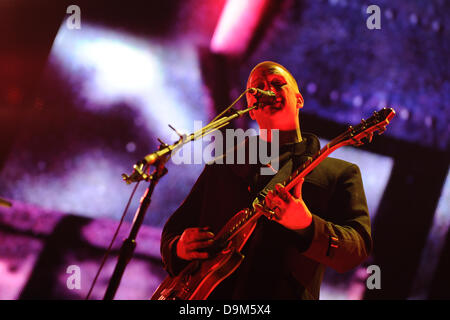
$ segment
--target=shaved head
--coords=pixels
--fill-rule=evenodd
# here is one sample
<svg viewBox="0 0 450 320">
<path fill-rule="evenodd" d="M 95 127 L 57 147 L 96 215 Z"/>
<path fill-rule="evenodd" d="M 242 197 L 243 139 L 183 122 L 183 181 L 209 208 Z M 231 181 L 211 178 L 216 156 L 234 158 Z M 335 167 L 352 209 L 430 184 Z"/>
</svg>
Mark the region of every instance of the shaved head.
<svg viewBox="0 0 450 320">
<path fill-rule="evenodd" d="M 252 76 L 256 71 L 260 72 L 264 75 L 270 73 L 285 73 L 286 80 L 292 83 L 290 84 L 295 88 L 297 92 L 299 92 L 299 88 L 297 83 L 295 79 L 289 71 L 283 66 L 275 62 L 271 61 L 265 61 L 258 64 L 254 67 L 250 73 L 247 83 L 247 88 L 251 87 L 250 84 L 250 80 Z"/>
<path fill-rule="evenodd" d="M 264 105 L 260 105 L 249 113 L 250 117 L 258 123 L 260 129 L 276 129 L 288 132 L 292 132 L 301 139 L 299 128 L 299 110 L 303 107 L 304 101 L 299 89 L 296 81 L 290 72 L 284 66 L 272 61 L 265 61 L 256 65 L 250 73 L 247 83 L 247 88 L 255 88 L 261 90 L 270 91 L 275 94 L 275 101 Z M 247 92 L 246 96 L 248 105 L 253 106 L 259 99 L 252 94 Z"/>
</svg>

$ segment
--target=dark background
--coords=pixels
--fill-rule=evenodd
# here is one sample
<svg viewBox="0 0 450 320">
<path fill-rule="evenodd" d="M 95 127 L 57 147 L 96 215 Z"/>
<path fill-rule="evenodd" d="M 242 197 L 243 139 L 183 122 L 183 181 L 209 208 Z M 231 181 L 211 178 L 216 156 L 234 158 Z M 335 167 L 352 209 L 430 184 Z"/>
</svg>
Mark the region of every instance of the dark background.
<svg viewBox="0 0 450 320">
<path fill-rule="evenodd" d="M 449 138 L 450 126 L 449 33 L 450 3 L 446 1 L 376 1 L 314 0 L 251 1 L 247 13 L 256 17 L 257 25 L 249 31 L 248 19 L 230 21 L 239 26 L 232 42 L 223 43 L 220 50 L 210 44 L 226 7 L 234 1 L 76 1 L 2 1 L 0 5 L 0 196 L 13 202 L 13 208 L 1 208 L 0 233 L 1 299 L 80 299 L 85 294 L 131 191 L 121 180 L 120 174 L 129 173 L 136 161 L 157 148 L 157 137 L 171 143 L 173 139 L 168 123 L 185 132 L 191 132 L 193 120 L 209 121 L 244 90 L 249 71 L 258 63 L 265 60 L 277 61 L 289 69 L 298 82 L 305 101 L 300 120 L 302 130 L 317 133 L 325 142 L 380 108 L 393 106 L 397 114 L 385 133 L 359 149 L 350 148 L 341 156 L 361 166 L 373 224 L 374 251 L 369 261 L 358 269 L 342 275 L 329 271 L 324 282 L 323 299 L 431 299 L 448 298 L 450 237 Z M 145 222 L 141 248 L 122 283 L 119 299 L 146 299 L 163 277 L 158 252 L 160 228 L 188 193 L 203 165 L 176 165 L 168 163 L 169 174 L 159 184 Z M 65 288 L 65 266 L 79 264 L 85 275 L 81 292 Z M 382 284 L 381 290 L 365 290 L 366 266 L 371 264 L 381 266 Z M 366 8 L 373 3 L 381 8 L 381 30 L 368 30 Z M 81 8 L 81 29 L 68 30 L 66 9 L 73 3 Z M 115 263 L 112 258 L 94 297 L 99 298 Z M 248 117 L 231 124 L 235 127 L 255 127 Z M 144 186 L 140 186 L 130 211 L 135 211 Z M 242 45 L 238 52 L 226 51 L 234 45 Z M 250 37 L 246 42 L 239 36 L 247 31 Z"/>
</svg>

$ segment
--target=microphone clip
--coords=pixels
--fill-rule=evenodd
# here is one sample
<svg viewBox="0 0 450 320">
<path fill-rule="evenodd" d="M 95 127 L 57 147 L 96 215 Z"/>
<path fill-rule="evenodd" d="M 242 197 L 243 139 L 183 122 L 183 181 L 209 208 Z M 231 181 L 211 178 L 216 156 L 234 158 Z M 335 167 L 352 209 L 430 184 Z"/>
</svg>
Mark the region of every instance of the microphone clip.
<svg viewBox="0 0 450 320">
<path fill-rule="evenodd" d="M 266 105 L 271 105 L 275 103 L 277 98 L 275 93 L 272 91 L 267 91 L 257 88 L 250 88 L 249 87 L 248 92 L 256 98 L 256 109 L 264 107 Z"/>
<path fill-rule="evenodd" d="M 144 180 L 148 182 L 154 179 L 158 179 L 163 176 L 169 171 L 165 167 L 165 163 L 167 160 L 167 153 L 158 157 L 153 163 L 157 167 L 152 174 L 149 174 L 149 170 L 150 166 L 146 160 L 142 160 L 138 162 L 133 166 L 133 170 L 131 174 L 132 175 L 122 174 L 122 178 L 128 185 L 134 182 L 138 182 Z M 156 139 L 160 142 L 159 151 L 170 146 L 165 143 L 159 138 Z"/>
<path fill-rule="evenodd" d="M 150 175 L 147 173 L 145 173 L 144 163 L 143 162 L 139 162 L 133 166 L 133 170 L 130 176 L 124 173 L 122 175 L 122 179 L 128 184 L 130 184 L 134 182 L 138 182 L 143 180 L 148 181 L 150 180 Z"/>
</svg>

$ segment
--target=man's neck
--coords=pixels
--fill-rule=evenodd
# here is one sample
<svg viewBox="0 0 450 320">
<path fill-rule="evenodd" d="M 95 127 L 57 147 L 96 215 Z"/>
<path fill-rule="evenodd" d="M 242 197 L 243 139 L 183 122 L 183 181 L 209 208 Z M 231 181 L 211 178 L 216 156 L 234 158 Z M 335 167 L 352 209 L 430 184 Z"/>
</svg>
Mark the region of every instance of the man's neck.
<svg viewBox="0 0 450 320">
<path fill-rule="evenodd" d="M 301 142 L 302 140 L 301 132 L 299 127 L 295 128 L 297 129 L 291 130 L 279 130 L 279 146 L 289 143 Z M 272 142 L 272 135 L 271 130 L 268 129 L 263 131 L 260 130 L 260 135 L 261 139 L 266 140 L 264 141 Z"/>
</svg>

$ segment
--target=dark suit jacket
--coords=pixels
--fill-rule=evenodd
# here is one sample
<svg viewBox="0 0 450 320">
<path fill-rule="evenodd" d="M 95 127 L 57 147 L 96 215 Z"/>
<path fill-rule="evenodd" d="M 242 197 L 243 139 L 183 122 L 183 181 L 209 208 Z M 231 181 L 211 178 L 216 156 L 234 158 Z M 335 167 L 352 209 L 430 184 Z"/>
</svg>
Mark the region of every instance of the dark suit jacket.
<svg viewBox="0 0 450 320">
<path fill-rule="evenodd" d="M 273 221 L 261 218 L 253 234 L 243 249 L 243 253 L 246 257 L 240 267 L 214 290 L 210 299 L 318 299 L 325 267 L 328 266 L 340 272 L 345 272 L 355 267 L 365 260 L 369 253 L 372 245 L 369 216 L 359 168 L 355 165 L 342 160 L 327 157 L 306 177 L 302 190 L 302 197 L 313 216 L 313 221 L 310 227 L 303 230 L 292 231 Z M 227 165 L 214 164 L 206 166 L 186 199 L 166 223 L 162 235 L 161 252 L 165 269 L 172 275 L 176 275 L 187 263 L 175 256 L 175 244 L 182 232 L 189 227 L 200 227 L 209 226 L 214 233 L 218 232 L 232 216 L 242 209 L 250 206 L 257 193 L 267 183 L 268 177 L 256 178 L 260 165 Z M 303 142 L 286 146 L 280 158 L 287 154 L 294 167 L 321 149 L 318 140 L 314 135 L 303 134 Z"/>
</svg>

